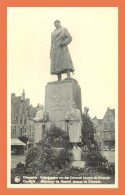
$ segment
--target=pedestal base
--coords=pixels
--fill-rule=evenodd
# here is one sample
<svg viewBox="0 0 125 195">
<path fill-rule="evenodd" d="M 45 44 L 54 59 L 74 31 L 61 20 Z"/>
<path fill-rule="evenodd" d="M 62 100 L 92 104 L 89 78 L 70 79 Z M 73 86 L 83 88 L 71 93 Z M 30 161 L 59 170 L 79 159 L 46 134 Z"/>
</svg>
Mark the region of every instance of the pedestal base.
<svg viewBox="0 0 125 195">
<path fill-rule="evenodd" d="M 70 150 L 70 152 L 72 155 L 71 156 L 71 160 L 76 161 L 81 161 L 82 149 L 80 148 L 78 149 L 74 149 Z"/>
<path fill-rule="evenodd" d="M 70 166 L 71 167 L 84 168 L 85 166 L 85 161 L 71 161 Z"/>
<path fill-rule="evenodd" d="M 63 150 L 66 148 L 59 148 L 53 147 L 54 151 L 55 149 L 58 155 L 62 149 Z"/>
<path fill-rule="evenodd" d="M 71 157 L 70 167 L 74 167 L 83 168 L 85 167 L 85 161 L 81 161 L 82 151 L 82 149 L 80 148 L 76 149 L 74 149 L 70 150 L 71 154 L 72 154 Z"/>
</svg>

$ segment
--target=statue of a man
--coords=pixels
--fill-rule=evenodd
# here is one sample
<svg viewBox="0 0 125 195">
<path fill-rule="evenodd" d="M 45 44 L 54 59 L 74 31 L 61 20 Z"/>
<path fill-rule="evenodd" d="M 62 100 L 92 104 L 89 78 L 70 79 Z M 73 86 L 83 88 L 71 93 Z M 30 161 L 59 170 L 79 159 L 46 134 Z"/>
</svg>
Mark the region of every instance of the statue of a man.
<svg viewBox="0 0 125 195">
<path fill-rule="evenodd" d="M 54 26 L 57 28 L 52 32 L 51 37 L 51 49 L 50 53 L 51 63 L 51 74 L 53 75 L 57 75 L 59 81 L 61 81 L 61 74 L 67 73 L 67 78 L 70 78 L 70 72 L 73 72 L 74 70 L 73 64 L 71 59 L 69 51 L 67 46 L 72 40 L 72 38 L 67 29 L 62 27 L 60 22 L 61 21 L 57 20 L 54 22 Z"/>
<path fill-rule="evenodd" d="M 47 119 L 47 113 L 45 113 L 45 112 L 42 105 L 41 105 L 37 108 L 37 112 L 36 115 L 33 119 L 35 123 L 34 139 L 34 141 L 35 145 L 36 144 L 41 140 L 43 139 L 43 135 L 45 134 L 45 127 Z"/>
<path fill-rule="evenodd" d="M 67 112 L 65 116 L 65 118 L 68 122 L 69 139 L 69 142 L 73 144 L 73 148 L 75 149 L 80 147 L 77 146 L 77 143 L 81 143 L 82 142 L 81 137 L 81 132 L 82 122 L 81 113 L 79 109 L 77 109 L 77 104 L 74 102 L 71 108 Z"/>
</svg>

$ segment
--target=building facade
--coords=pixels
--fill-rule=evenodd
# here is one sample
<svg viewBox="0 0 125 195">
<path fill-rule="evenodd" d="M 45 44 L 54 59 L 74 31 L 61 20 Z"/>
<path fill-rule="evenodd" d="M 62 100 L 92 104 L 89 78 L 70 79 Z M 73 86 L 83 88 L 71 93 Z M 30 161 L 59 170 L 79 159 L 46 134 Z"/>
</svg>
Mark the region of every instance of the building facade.
<svg viewBox="0 0 125 195">
<path fill-rule="evenodd" d="M 97 119 L 97 117 L 94 117 L 92 120 L 96 129 L 96 131 L 94 135 L 95 140 L 98 142 L 98 146 L 99 145 L 101 150 L 109 151 L 110 150 L 115 150 L 115 109 L 111 109 L 108 107 L 106 112 L 103 118 L 104 119 Z"/>
<path fill-rule="evenodd" d="M 15 93 L 12 93 L 11 96 L 11 138 L 19 138 L 23 137 L 29 139 L 29 138 L 34 136 L 34 123 L 33 118 L 36 114 L 37 110 L 37 107 L 34 108 L 31 104 L 30 106 L 30 100 L 26 98 L 25 97 L 25 93 L 23 90 L 22 96 L 16 96 Z"/>
</svg>

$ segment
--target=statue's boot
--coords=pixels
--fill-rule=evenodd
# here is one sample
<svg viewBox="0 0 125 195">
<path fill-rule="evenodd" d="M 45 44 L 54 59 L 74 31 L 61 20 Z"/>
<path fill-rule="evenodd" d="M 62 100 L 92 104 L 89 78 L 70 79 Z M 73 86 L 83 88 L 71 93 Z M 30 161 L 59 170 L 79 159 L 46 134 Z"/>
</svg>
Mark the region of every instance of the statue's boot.
<svg viewBox="0 0 125 195">
<path fill-rule="evenodd" d="M 58 77 L 58 81 L 61 81 L 62 79 L 61 74 L 58 74 L 57 77 Z"/>
<path fill-rule="evenodd" d="M 67 78 L 70 79 L 71 78 L 70 71 L 67 71 Z"/>
</svg>

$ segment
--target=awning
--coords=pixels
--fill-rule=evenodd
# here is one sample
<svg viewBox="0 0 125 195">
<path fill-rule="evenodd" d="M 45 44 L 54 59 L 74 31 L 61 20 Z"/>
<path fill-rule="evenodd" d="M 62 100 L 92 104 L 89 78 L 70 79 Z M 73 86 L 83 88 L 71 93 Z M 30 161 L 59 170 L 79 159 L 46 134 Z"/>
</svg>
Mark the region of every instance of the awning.
<svg viewBox="0 0 125 195">
<path fill-rule="evenodd" d="M 11 138 L 11 145 L 19 145 L 26 146 L 26 144 L 18 139 L 19 138 Z"/>
</svg>

